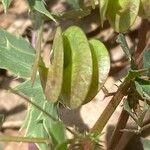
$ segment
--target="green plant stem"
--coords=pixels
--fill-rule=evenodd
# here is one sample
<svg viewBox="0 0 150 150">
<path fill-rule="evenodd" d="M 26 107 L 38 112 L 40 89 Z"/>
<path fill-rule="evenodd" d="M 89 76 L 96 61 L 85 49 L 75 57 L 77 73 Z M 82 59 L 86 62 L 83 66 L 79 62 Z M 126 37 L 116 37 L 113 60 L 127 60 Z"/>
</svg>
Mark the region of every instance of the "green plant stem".
<svg viewBox="0 0 150 150">
<path fill-rule="evenodd" d="M 17 142 L 32 143 L 43 143 L 48 144 L 52 142 L 48 139 L 44 138 L 40 138 L 26 137 L 22 137 L 12 136 L 0 135 L 0 141 L 3 142 Z"/>
<path fill-rule="evenodd" d="M 121 113 L 117 124 L 114 131 L 109 145 L 108 150 L 114 150 L 119 142 L 123 134 L 124 133 L 120 131 L 125 128 L 127 122 L 129 117 L 129 113 L 125 110 L 123 109 Z"/>
<path fill-rule="evenodd" d="M 130 80 L 126 79 L 128 80 L 126 80 L 119 86 L 118 90 L 109 103 L 106 107 L 101 115 L 93 127 L 90 131 L 90 132 L 94 132 L 100 134 L 108 121 L 112 115 L 116 108 L 118 106 L 122 99 L 127 93 L 130 86 Z"/>
</svg>

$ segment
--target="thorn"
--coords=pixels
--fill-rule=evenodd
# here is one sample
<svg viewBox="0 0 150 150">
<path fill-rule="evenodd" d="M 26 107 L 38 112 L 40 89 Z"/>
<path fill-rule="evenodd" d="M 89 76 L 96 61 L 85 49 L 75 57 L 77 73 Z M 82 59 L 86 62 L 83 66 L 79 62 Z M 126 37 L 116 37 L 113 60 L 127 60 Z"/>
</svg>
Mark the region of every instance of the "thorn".
<svg viewBox="0 0 150 150">
<path fill-rule="evenodd" d="M 124 82 L 120 79 L 118 80 L 122 83 Z"/>
<path fill-rule="evenodd" d="M 109 97 L 114 95 L 115 94 L 117 93 L 115 92 L 110 92 L 112 93 L 107 93 L 109 94 L 105 95 L 105 97 Z"/>
<path fill-rule="evenodd" d="M 103 91 L 105 95 L 109 94 L 109 92 L 105 86 L 103 86 L 102 88 L 102 92 Z"/>
<path fill-rule="evenodd" d="M 118 89 L 119 87 L 117 84 L 114 84 Z"/>
</svg>

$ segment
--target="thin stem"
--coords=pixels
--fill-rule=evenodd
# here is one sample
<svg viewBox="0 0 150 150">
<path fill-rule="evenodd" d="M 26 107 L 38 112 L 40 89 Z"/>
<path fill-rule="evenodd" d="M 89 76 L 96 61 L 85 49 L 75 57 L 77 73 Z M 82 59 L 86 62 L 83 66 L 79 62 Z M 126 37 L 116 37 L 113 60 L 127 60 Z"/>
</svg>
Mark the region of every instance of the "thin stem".
<svg viewBox="0 0 150 150">
<path fill-rule="evenodd" d="M 28 97 L 21 93 L 13 89 L 10 89 L 12 93 L 16 94 L 21 97 L 35 107 L 42 112 L 44 113 L 42 114 L 44 114 L 54 121 L 60 121 L 54 117 L 43 109 L 42 107 L 35 103 L 31 101 Z"/>
<path fill-rule="evenodd" d="M 27 137 L 20 137 L 14 136 L 0 135 L 0 141 L 3 142 L 17 142 L 32 143 L 43 143 L 47 144 L 51 143 L 50 139 L 42 138 Z"/>
<path fill-rule="evenodd" d="M 112 115 L 116 108 L 118 106 L 122 99 L 127 93 L 130 85 L 130 81 L 126 80 L 128 81 L 125 80 L 120 86 L 118 89 L 118 90 L 109 103 L 106 107 L 101 115 L 93 127 L 90 132 L 94 132 L 100 134 L 105 126 L 109 119 Z"/>
<path fill-rule="evenodd" d="M 150 46 L 150 23 L 147 19 L 143 19 L 142 21 L 141 28 L 140 26 L 138 33 L 139 31 L 138 35 L 138 39 L 139 39 L 138 43 L 137 48 L 134 54 L 134 58 L 136 62 L 136 66 L 137 64 L 138 68 L 142 68 L 143 58 L 144 52 L 148 46 L 149 48 Z"/>
<path fill-rule="evenodd" d="M 116 127 L 113 133 L 113 135 L 111 139 L 110 146 L 109 144 L 108 150 L 114 150 L 119 142 L 123 134 L 124 133 L 120 131 L 125 128 L 127 122 L 129 117 L 129 115 L 127 111 L 123 109 L 121 113 Z"/>
<path fill-rule="evenodd" d="M 42 114 L 44 114 L 54 121 L 58 121 L 59 123 L 60 120 L 54 117 L 50 114 L 47 112 L 42 108 L 38 105 L 30 100 L 28 97 L 17 91 L 13 89 L 9 89 L 15 94 L 16 94 L 21 97 L 35 107 L 42 112 L 44 113 Z M 67 127 L 65 127 L 66 129 L 67 130 L 73 135 L 77 137 L 78 137 L 78 134 L 77 134 L 73 131 Z"/>
</svg>

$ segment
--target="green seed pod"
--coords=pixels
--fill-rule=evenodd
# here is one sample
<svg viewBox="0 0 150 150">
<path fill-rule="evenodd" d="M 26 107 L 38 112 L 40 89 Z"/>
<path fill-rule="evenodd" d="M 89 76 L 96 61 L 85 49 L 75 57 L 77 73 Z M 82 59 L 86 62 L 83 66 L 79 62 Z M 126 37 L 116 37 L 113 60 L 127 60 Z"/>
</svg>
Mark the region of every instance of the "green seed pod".
<svg viewBox="0 0 150 150">
<path fill-rule="evenodd" d="M 58 100 L 59 96 L 61 92 L 62 85 L 63 79 L 63 74 L 64 56 L 64 52 L 63 43 L 62 32 L 60 27 L 58 27 L 56 31 L 56 33 L 54 39 L 52 48 L 53 52 L 53 56 L 51 60 L 51 64 L 50 64 L 49 68 L 45 68 L 43 63 L 38 67 L 40 68 L 39 70 L 41 81 L 45 95 L 48 101 L 53 102 L 59 101 Z"/>
<path fill-rule="evenodd" d="M 99 91 L 103 86 L 108 76 L 110 68 L 110 59 L 109 54 L 106 48 L 103 43 L 102 43 L 98 40 L 93 40 L 95 39 L 89 41 L 89 42 L 91 50 L 93 63 L 93 67 L 92 82 L 90 86 L 90 88 L 85 101 L 83 102 L 86 103 L 90 101 L 96 96 Z"/>
<path fill-rule="evenodd" d="M 65 31 L 63 35 L 64 39 L 64 54 L 65 60 L 64 65 L 64 71 L 63 82 L 62 93 L 63 103 L 64 103 L 71 108 L 76 108 L 82 105 L 83 104 L 89 90 L 90 85 L 92 80 L 92 74 L 93 70 L 92 65 L 92 59 L 91 52 L 88 41 L 84 33 L 79 27 L 73 26 L 71 27 L 70 27 Z"/>
<path fill-rule="evenodd" d="M 107 7 L 107 15 L 106 13 L 107 18 L 109 21 L 111 25 L 114 29 L 115 31 L 120 32 L 126 32 L 133 24 L 134 23 L 139 11 L 140 1 L 141 0 L 109 0 Z"/>
<path fill-rule="evenodd" d="M 57 102 L 58 100 L 65 105 L 72 109 L 77 108 L 93 99 L 104 84 L 108 75 L 110 67 L 110 60 L 108 52 L 104 45 L 100 41 L 96 40 L 92 40 L 88 41 L 84 32 L 80 28 L 76 26 L 72 26 L 67 29 L 62 35 L 60 27 L 58 28 L 55 35 L 52 50 L 53 48 L 53 57 L 50 64 L 49 68 L 44 67 L 42 60 L 39 66 L 39 71 L 42 84 L 46 97 L 49 102 Z"/>
</svg>

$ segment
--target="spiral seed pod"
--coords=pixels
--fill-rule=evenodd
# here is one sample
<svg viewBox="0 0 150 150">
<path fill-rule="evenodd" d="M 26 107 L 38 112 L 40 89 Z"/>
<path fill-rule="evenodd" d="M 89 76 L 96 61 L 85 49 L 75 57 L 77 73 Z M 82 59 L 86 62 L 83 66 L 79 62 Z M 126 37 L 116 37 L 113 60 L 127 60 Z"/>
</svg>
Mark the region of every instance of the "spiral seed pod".
<svg viewBox="0 0 150 150">
<path fill-rule="evenodd" d="M 104 84 L 108 75 L 110 67 L 110 60 L 108 52 L 106 48 L 100 41 L 96 40 L 92 40 L 88 41 L 85 34 L 79 27 L 75 26 L 71 26 L 65 31 L 61 35 L 61 29 L 59 28 L 57 29 L 53 44 L 53 55 L 52 62 L 49 68 L 44 68 L 41 64 L 40 74 L 43 87 L 47 100 L 51 102 L 56 102 L 58 101 L 62 103 L 72 109 L 77 108 L 93 99 Z"/>
<path fill-rule="evenodd" d="M 106 14 L 107 18 L 109 21 L 111 25 L 114 29 L 115 31 L 120 32 L 126 32 L 133 24 L 138 15 L 140 4 L 140 0 L 109 0 L 107 7 L 107 11 Z"/>
</svg>

